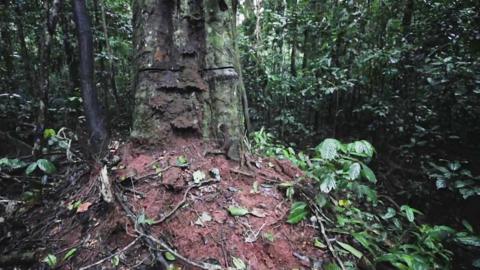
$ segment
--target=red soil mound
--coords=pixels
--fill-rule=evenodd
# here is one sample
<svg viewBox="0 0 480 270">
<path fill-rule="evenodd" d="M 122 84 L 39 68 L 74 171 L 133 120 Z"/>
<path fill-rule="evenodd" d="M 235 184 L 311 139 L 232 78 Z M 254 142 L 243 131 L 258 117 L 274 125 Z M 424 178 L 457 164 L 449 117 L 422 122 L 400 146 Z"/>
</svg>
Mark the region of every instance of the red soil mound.
<svg viewBox="0 0 480 270">
<path fill-rule="evenodd" d="M 223 269 L 236 269 L 233 261 L 242 262 L 250 269 L 309 269 L 327 254 L 312 245 L 317 231 L 306 222 L 294 225 L 286 223 L 291 202 L 286 200 L 283 191 L 276 189 L 279 183 L 299 176 L 303 173 L 286 161 L 257 158 L 255 170 L 240 168 L 238 163 L 228 160 L 222 155 L 204 155 L 209 146 L 196 142 L 162 151 L 151 150 L 141 150 L 128 143 L 111 153 L 121 158 L 121 162 L 109 166 L 108 174 L 114 188 L 137 218 L 148 223 L 154 221 L 158 224 L 144 225 L 149 235 L 163 240 L 177 253 L 182 255 L 192 262 L 203 262 L 218 265 Z M 152 253 L 140 239 L 132 243 L 137 237 L 135 224 L 116 200 L 108 205 L 101 199 L 98 169 L 79 189 L 64 196 L 65 202 L 50 220 L 43 228 L 45 245 L 41 256 L 51 253 L 56 254 L 61 269 L 76 269 L 96 263 L 91 269 L 111 269 L 118 262 L 118 269 L 159 269 L 147 267 L 153 262 Z M 247 209 L 249 213 L 242 216 L 232 216 L 228 209 L 233 206 Z M 172 263 L 184 269 L 197 269 L 177 257 Z M 72 248 L 76 248 L 75 255 L 64 262 L 60 259 Z M 188 167 L 177 166 L 180 155 L 188 161 Z M 78 201 L 76 210 L 67 210 L 65 206 Z M 195 184 L 193 177 L 195 171 L 199 178 Z M 220 181 L 213 180 L 219 172 Z"/>
</svg>

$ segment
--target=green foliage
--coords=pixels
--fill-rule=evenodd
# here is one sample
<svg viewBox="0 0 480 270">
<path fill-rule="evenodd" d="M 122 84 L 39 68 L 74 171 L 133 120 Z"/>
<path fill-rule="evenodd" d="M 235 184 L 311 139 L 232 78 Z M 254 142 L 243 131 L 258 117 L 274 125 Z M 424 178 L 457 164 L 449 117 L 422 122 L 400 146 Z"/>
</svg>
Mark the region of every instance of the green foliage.
<svg viewBox="0 0 480 270">
<path fill-rule="evenodd" d="M 256 140 L 261 143 L 262 148 L 254 146 L 257 151 L 279 153 L 278 158 L 286 157 L 305 171 L 307 178 L 312 179 L 317 183 L 318 196 L 314 199 L 318 207 L 333 215 L 334 223 L 328 223 L 332 232 L 348 236 L 349 243 L 336 240 L 336 248 L 346 262 L 353 261 L 350 255 L 359 260 L 365 257 L 371 258 L 375 263 L 387 262 L 398 269 L 450 269 L 453 253 L 449 248 L 454 244 L 474 248 L 480 244 L 480 238 L 474 234 L 473 229 L 465 221 L 468 232 L 459 232 L 450 227 L 442 225 L 431 226 L 420 222 L 417 217 L 423 213 L 406 204 L 397 208 L 396 204 L 392 206 L 377 198 L 375 173 L 366 165 L 373 157 L 375 151 L 371 144 L 365 141 L 361 141 L 345 144 L 333 139 L 327 139 L 314 149 L 312 158 L 304 154 L 296 154 L 287 148 L 272 143 L 273 138 L 262 130 L 262 134 L 254 134 L 253 137 L 272 138 L 268 140 Z M 293 202 L 287 222 L 294 225 L 309 216 L 307 202 Z M 282 188 L 293 188 L 296 186 L 291 182 L 281 183 Z M 458 170 L 460 165 L 451 164 L 451 168 Z"/>
<path fill-rule="evenodd" d="M 233 216 L 243 216 L 249 213 L 248 209 L 242 207 L 230 206 L 228 209 L 229 213 Z"/>
<path fill-rule="evenodd" d="M 164 253 L 165 259 L 167 259 L 169 261 L 175 261 L 176 259 L 176 257 L 171 253 L 167 251 L 167 252 Z"/>
<path fill-rule="evenodd" d="M 48 266 L 53 269 L 54 268 L 55 268 L 57 264 L 57 260 L 56 256 L 52 254 L 49 254 L 41 261 L 47 263 Z"/>
<path fill-rule="evenodd" d="M 26 174 L 29 175 L 33 173 L 37 168 L 39 169 L 46 174 L 53 174 L 56 170 L 56 168 L 54 164 L 50 161 L 46 159 L 39 159 L 35 162 L 32 162 L 27 168 L 26 170 Z"/>
<path fill-rule="evenodd" d="M 67 261 L 69 260 L 76 255 L 77 249 L 75 248 L 70 249 L 65 255 L 64 254 L 63 261 Z"/>
<path fill-rule="evenodd" d="M 377 146 L 380 157 L 375 174 L 369 167 L 370 146 L 363 141 L 358 141 L 350 145 L 349 155 L 361 161 L 361 179 L 370 183 L 348 184 L 359 193 L 369 193 L 368 188 L 380 180 L 379 187 L 393 197 L 401 197 L 407 202 L 415 201 L 418 208 L 428 213 L 435 213 L 432 208 L 444 208 L 452 223 L 476 214 L 457 210 L 475 202 L 480 191 L 477 167 L 480 150 L 476 139 L 480 137 L 480 41 L 478 33 L 478 1 L 469 0 L 459 1 L 284 1 L 264 0 L 259 3 L 241 8 L 242 18 L 239 25 L 239 43 L 244 79 L 248 95 L 252 122 L 259 126 L 264 126 L 281 141 L 304 151 L 319 144 L 318 138 L 366 138 Z M 264 129 L 252 139 L 266 155 L 291 159 L 293 153 L 289 149 L 276 147 L 273 138 L 267 136 Z M 337 155 L 344 155 L 337 140 L 330 139 L 317 146 L 314 157 L 337 163 Z M 325 171 L 319 179 L 324 192 L 342 188 L 336 166 L 332 174 Z M 303 169 L 312 170 L 298 155 L 293 162 Z M 356 176 L 358 166 L 354 165 L 349 172 L 349 179 Z M 458 160 L 461 168 L 447 166 Z M 430 163 L 446 169 L 441 171 Z"/>
<path fill-rule="evenodd" d="M 22 168 L 28 165 L 24 161 L 17 159 L 2 158 L 1 160 L 0 158 L 0 170 L 3 170 L 10 171 Z"/>
<path fill-rule="evenodd" d="M 189 163 L 186 157 L 184 156 L 181 156 L 177 157 L 176 161 L 176 165 L 180 167 L 188 167 L 189 165 Z"/>
<path fill-rule="evenodd" d="M 432 162 L 428 162 L 428 165 L 425 170 L 431 179 L 435 180 L 435 184 L 438 189 L 448 189 L 452 191 L 457 191 L 462 195 L 463 199 L 467 199 L 472 196 L 476 196 L 480 195 L 480 177 L 478 176 L 474 177 L 469 169 L 462 168 L 462 164 L 458 161 L 451 162 L 446 162 L 446 166 L 438 165 Z"/>
<path fill-rule="evenodd" d="M 155 221 L 147 216 L 144 212 L 143 212 L 139 214 L 137 218 L 137 224 L 145 224 L 150 225 L 155 223 Z"/>
<path fill-rule="evenodd" d="M 306 203 L 302 202 L 294 202 L 291 207 L 289 217 L 288 215 L 287 221 L 288 223 L 293 224 L 299 223 L 301 221 L 308 215 L 308 206 Z"/>
</svg>

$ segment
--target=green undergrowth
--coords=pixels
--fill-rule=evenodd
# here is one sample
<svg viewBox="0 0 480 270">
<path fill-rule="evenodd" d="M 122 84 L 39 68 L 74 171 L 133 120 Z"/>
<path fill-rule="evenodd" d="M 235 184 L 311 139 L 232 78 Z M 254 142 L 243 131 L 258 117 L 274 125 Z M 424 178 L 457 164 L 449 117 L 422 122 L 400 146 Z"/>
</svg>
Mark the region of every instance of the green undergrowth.
<svg viewBox="0 0 480 270">
<path fill-rule="evenodd" d="M 409 269 L 468 269 L 480 267 L 480 258 L 471 259 L 460 266 L 452 264 L 455 254 L 459 250 L 480 248 L 480 237 L 465 220 L 463 229 L 456 230 L 448 226 L 422 223 L 422 212 L 407 205 L 398 205 L 392 198 L 377 192 L 377 178 L 374 172 L 368 165 L 375 156 L 375 149 L 369 142 L 362 140 L 349 143 L 343 143 L 335 139 L 326 139 L 311 151 L 310 155 L 295 152 L 291 147 L 287 147 L 274 143 L 274 137 L 262 129 L 252 135 L 253 147 L 257 153 L 281 159 L 288 159 L 305 172 L 305 176 L 288 183 L 283 183 L 288 198 L 292 200 L 292 207 L 287 222 L 294 225 L 301 222 L 306 222 L 325 227 L 325 235 L 312 240 L 312 244 L 317 247 L 336 254 L 339 259 L 328 264 L 324 269 L 380 269 L 384 268 Z M 313 194 L 313 198 L 309 199 L 301 194 Z"/>
</svg>

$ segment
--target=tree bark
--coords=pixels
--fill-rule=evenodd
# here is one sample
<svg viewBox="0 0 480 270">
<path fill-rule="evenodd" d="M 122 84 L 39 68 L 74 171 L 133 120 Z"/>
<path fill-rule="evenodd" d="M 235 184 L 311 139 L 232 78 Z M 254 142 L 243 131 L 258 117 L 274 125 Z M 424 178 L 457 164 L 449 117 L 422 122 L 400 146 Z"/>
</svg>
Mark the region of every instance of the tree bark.
<svg viewBox="0 0 480 270">
<path fill-rule="evenodd" d="M 90 134 L 90 143 L 93 147 L 94 151 L 98 153 L 106 147 L 108 136 L 105 117 L 102 109 L 98 100 L 96 89 L 93 80 L 94 67 L 93 48 L 93 41 L 90 21 L 84 0 L 73 0 L 73 8 L 74 18 L 77 30 L 77 35 L 79 47 L 79 62 L 80 66 L 79 71 L 83 102 L 84 111 L 86 118 L 87 124 Z"/>
<path fill-rule="evenodd" d="M 150 143 L 167 145 L 173 135 L 189 138 L 219 139 L 226 136 L 238 141 L 244 133 L 244 123 L 242 107 L 242 94 L 238 87 L 239 76 L 235 68 L 235 48 L 230 29 L 231 23 L 230 3 L 220 0 L 206 0 L 184 1 L 162 0 L 156 1 L 140 0 L 134 2 L 134 31 L 135 67 L 137 71 L 137 77 L 132 137 Z"/>
</svg>

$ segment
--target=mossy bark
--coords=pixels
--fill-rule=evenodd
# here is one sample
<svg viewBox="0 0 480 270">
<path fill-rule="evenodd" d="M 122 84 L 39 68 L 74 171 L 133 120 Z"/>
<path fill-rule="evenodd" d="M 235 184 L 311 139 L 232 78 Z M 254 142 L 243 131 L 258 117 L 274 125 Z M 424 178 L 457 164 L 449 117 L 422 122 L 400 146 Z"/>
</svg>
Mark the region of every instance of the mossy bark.
<svg viewBox="0 0 480 270">
<path fill-rule="evenodd" d="M 230 28 L 231 8 L 224 0 L 134 0 L 134 25 L 135 67 L 137 75 L 132 137 L 148 143 L 167 144 L 173 136 L 192 137 L 202 137 L 208 139 L 216 139 L 220 137 L 240 138 L 244 131 L 241 97 L 237 89 L 238 81 L 238 74 L 234 67 L 234 48 Z"/>
</svg>

